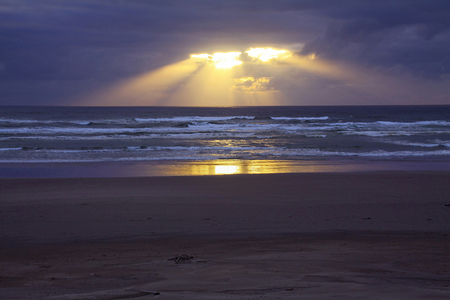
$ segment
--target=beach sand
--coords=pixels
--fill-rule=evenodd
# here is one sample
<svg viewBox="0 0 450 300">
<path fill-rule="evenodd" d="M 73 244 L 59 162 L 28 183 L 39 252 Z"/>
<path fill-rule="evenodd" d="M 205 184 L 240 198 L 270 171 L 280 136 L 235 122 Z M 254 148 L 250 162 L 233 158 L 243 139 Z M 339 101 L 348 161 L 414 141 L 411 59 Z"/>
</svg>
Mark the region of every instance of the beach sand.
<svg viewBox="0 0 450 300">
<path fill-rule="evenodd" d="M 166 177 L 114 178 L 64 178 L 0 179 L 0 299 L 302 299 L 448 299 L 450 295 L 450 172 L 362 172 L 358 173 L 324 173 Z M 190 254 L 194 258 L 176 263 L 171 259 L 179 254 Z"/>
</svg>

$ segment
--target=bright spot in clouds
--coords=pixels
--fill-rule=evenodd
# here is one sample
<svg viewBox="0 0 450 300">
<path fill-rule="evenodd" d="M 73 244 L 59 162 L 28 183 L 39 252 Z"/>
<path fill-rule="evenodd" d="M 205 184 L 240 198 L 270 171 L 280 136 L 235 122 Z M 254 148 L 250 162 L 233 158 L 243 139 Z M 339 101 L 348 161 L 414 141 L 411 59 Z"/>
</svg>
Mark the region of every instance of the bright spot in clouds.
<svg viewBox="0 0 450 300">
<path fill-rule="evenodd" d="M 226 53 L 213 53 L 211 61 L 215 63 L 216 68 L 220 68 L 227 69 L 234 67 L 234 66 L 242 64 L 242 63 L 243 62 L 238 59 L 241 54 L 240 52 L 230 52 Z"/>
<path fill-rule="evenodd" d="M 224 69 L 228 69 L 238 65 L 243 64 L 239 57 L 244 53 L 240 52 L 227 52 L 225 53 L 219 53 L 209 54 L 205 53 L 201 54 L 192 54 L 190 59 L 205 60 L 214 63 L 216 68 Z M 270 48 L 252 48 L 245 52 L 251 57 L 259 60 L 263 62 L 267 62 L 272 59 L 277 58 L 285 58 L 290 56 L 292 54 L 287 50 L 278 50 Z"/>
<path fill-rule="evenodd" d="M 225 53 L 215 53 L 211 55 L 206 53 L 202 54 L 191 54 L 190 58 L 199 61 L 197 62 L 202 62 L 206 61 L 214 63 L 215 67 L 221 69 L 228 69 L 238 65 L 242 64 L 242 60 L 239 60 L 239 56 L 241 55 L 241 52 L 229 52 Z"/>
<path fill-rule="evenodd" d="M 290 56 L 290 52 L 286 50 L 277 50 L 270 48 L 252 48 L 249 50 L 245 52 L 250 56 L 254 58 L 257 58 L 264 62 L 266 62 L 272 59 L 277 58 L 285 58 L 289 56 Z"/>
<path fill-rule="evenodd" d="M 197 59 L 195 58 L 202 59 L 209 59 L 210 55 L 206 53 L 204 54 L 193 54 L 191 55 L 191 59 Z"/>
</svg>

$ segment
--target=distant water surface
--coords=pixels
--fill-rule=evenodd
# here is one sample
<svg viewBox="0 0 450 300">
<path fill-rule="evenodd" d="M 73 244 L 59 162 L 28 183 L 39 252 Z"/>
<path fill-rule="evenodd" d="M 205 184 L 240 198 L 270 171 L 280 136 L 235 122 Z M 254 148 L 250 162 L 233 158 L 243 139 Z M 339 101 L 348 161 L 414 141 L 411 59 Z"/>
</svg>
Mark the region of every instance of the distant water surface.
<svg viewBox="0 0 450 300">
<path fill-rule="evenodd" d="M 240 107 L 218 108 L 156 107 L 0 107 L 0 163 L 44 163 L 97 162 L 129 162 L 174 160 L 183 161 L 200 161 L 224 159 L 243 160 L 340 161 L 450 161 L 450 106 L 374 106 L 300 107 Z"/>
</svg>

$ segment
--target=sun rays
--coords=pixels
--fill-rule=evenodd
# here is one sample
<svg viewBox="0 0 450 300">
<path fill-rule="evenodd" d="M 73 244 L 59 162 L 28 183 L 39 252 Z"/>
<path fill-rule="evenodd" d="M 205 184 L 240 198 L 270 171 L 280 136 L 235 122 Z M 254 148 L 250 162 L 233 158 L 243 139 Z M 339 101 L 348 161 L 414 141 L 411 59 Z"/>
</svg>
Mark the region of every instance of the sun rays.
<svg viewBox="0 0 450 300">
<path fill-rule="evenodd" d="M 346 77 L 350 75 L 340 67 L 334 66 L 313 56 L 300 56 L 285 49 L 263 48 L 250 48 L 248 51 L 243 51 L 191 54 L 190 58 L 115 84 L 84 99 L 80 104 L 93 106 L 97 105 L 120 106 L 228 106 L 283 105 L 284 96 L 282 91 L 283 79 L 292 69 L 317 75 L 333 78 Z"/>
</svg>

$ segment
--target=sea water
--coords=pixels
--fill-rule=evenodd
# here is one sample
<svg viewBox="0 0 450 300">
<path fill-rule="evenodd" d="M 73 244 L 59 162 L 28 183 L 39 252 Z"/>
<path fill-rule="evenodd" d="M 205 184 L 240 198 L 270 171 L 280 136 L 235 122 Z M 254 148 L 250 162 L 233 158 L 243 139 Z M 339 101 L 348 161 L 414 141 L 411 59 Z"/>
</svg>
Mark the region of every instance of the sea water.
<svg viewBox="0 0 450 300">
<path fill-rule="evenodd" d="M 246 107 L 201 108 L 195 107 L 4 107 L 0 108 L 0 163 L 35 163 L 137 161 L 161 161 L 166 160 L 189 161 L 201 161 L 223 159 L 240 160 L 345 161 L 400 161 L 450 161 L 450 106 L 388 106 Z"/>
</svg>

